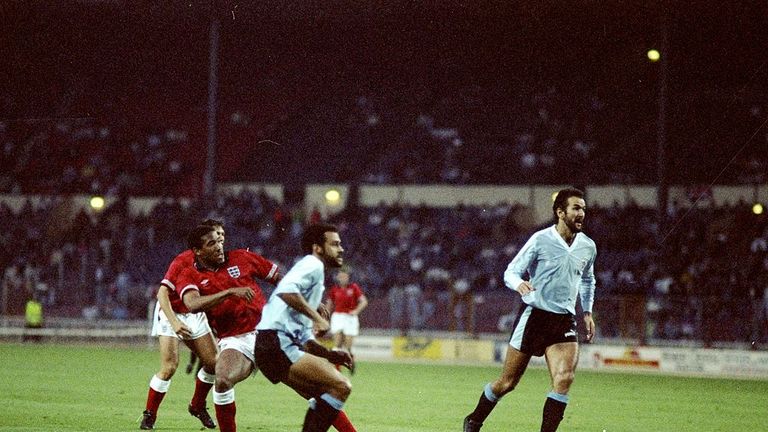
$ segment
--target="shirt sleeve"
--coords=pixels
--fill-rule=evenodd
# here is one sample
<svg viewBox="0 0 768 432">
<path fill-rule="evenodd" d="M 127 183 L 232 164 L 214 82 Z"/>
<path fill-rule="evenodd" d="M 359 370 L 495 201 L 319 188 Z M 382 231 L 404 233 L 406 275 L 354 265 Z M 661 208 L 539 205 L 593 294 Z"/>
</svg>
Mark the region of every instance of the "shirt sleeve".
<svg viewBox="0 0 768 432">
<path fill-rule="evenodd" d="M 197 284 L 197 279 L 194 275 L 194 271 L 190 269 L 186 269 L 180 273 L 176 278 L 176 283 L 175 290 L 179 297 L 183 300 L 184 293 L 191 289 L 199 291 L 199 288 Z"/>
<path fill-rule="evenodd" d="M 181 254 L 174 258 L 174 259 L 169 266 L 168 270 L 167 270 L 161 283 L 166 286 L 171 290 L 175 291 L 177 286 L 179 277 L 184 269 L 184 263 Z"/>
<path fill-rule="evenodd" d="M 524 281 L 523 277 L 526 273 L 536 258 L 537 254 L 536 242 L 537 236 L 532 236 L 524 245 L 509 264 L 504 274 L 504 281 L 506 286 L 511 289 L 516 291 L 518 286 Z"/>
<path fill-rule="evenodd" d="M 354 296 L 356 300 L 359 300 L 364 294 L 362 290 L 358 284 L 353 284 Z"/>
<path fill-rule="evenodd" d="M 249 263 L 255 269 L 256 277 L 272 283 L 274 283 L 279 270 L 277 265 L 262 256 L 252 252 L 246 251 Z"/>
<path fill-rule="evenodd" d="M 582 275 L 579 291 L 580 295 L 582 311 L 591 313 L 593 307 L 596 282 L 594 271 L 595 254 Z"/>
<path fill-rule="evenodd" d="M 297 293 L 302 294 L 302 288 L 306 289 L 315 285 L 322 275 L 323 268 L 323 264 L 318 260 L 303 259 L 293 266 L 281 280 L 276 288 L 275 293 Z"/>
</svg>

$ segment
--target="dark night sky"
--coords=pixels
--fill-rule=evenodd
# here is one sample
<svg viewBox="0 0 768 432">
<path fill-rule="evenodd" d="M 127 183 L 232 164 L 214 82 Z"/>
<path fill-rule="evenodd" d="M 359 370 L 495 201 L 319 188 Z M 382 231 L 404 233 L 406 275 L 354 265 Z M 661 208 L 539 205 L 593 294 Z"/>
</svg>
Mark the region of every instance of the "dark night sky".
<svg viewBox="0 0 768 432">
<path fill-rule="evenodd" d="M 163 90 L 169 96 L 198 99 L 205 96 L 207 68 L 207 19 L 213 12 L 222 21 L 222 85 L 235 84 L 244 79 L 278 73 L 286 84 L 301 85 L 305 79 L 321 80 L 327 86 L 419 79 L 428 81 L 481 82 L 511 79 L 521 75 L 568 81 L 587 86 L 620 86 L 643 78 L 641 70 L 649 68 L 643 56 L 647 47 L 659 45 L 659 16 L 664 9 L 669 13 L 671 66 L 679 86 L 737 86 L 744 83 L 763 65 L 768 46 L 768 4 L 764 2 L 741 2 L 736 6 L 707 1 L 675 11 L 659 1 L 653 6 L 639 6 L 634 2 L 578 2 L 581 6 L 515 6 L 508 2 L 423 2 L 415 6 L 407 2 L 259 2 L 259 6 L 221 3 L 213 8 L 206 2 L 177 2 L 160 7 L 134 2 L 56 2 L 16 3 L 4 17 L 2 73 L 13 94 L 29 96 L 28 92 L 59 93 L 74 83 L 91 83 L 105 91 L 135 93 Z"/>
</svg>

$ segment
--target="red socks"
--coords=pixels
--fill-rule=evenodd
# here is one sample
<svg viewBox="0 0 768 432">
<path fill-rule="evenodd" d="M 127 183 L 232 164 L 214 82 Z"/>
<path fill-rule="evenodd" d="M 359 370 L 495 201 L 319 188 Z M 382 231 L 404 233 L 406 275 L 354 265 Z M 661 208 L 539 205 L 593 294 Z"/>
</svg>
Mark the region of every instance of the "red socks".
<svg viewBox="0 0 768 432">
<path fill-rule="evenodd" d="M 356 432 L 355 428 L 343 410 L 341 410 L 336 418 L 332 424 L 333 427 L 339 432 Z"/>
<path fill-rule="evenodd" d="M 219 429 L 222 432 L 236 432 L 236 421 L 235 423 L 236 406 L 234 400 L 233 402 L 225 405 L 215 405 L 215 411 Z"/>
</svg>

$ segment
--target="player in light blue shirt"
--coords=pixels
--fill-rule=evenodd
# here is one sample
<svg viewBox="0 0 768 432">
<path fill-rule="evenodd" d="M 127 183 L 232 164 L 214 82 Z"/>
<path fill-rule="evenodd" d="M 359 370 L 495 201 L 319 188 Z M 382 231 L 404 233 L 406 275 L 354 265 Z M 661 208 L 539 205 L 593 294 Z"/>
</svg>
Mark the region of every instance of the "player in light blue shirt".
<svg viewBox="0 0 768 432">
<path fill-rule="evenodd" d="M 349 353 L 339 350 L 329 350 L 315 340 L 315 335 L 327 332 L 330 327 L 328 322 L 318 311 L 324 291 L 325 267 L 338 268 L 343 264 L 343 249 L 338 231 L 333 225 L 320 225 L 309 226 L 302 237 L 302 250 L 308 254 L 298 262 L 286 273 L 269 299 L 262 312 L 262 317 L 257 327 L 258 333 L 256 340 L 254 354 L 259 369 L 273 383 L 283 382 L 303 396 L 312 398 L 305 418 L 303 431 L 324 432 L 342 416 L 346 419 L 341 408 L 351 392 L 351 382 L 332 365 L 337 364 L 352 368 L 352 359 Z"/>
<path fill-rule="evenodd" d="M 565 189 L 558 192 L 553 205 L 553 213 L 557 221 L 555 225 L 534 233 L 510 263 L 504 274 L 504 280 L 507 287 L 518 292 L 525 304 L 511 336 L 502 373 L 499 379 L 486 385 L 475 410 L 464 419 L 463 432 L 477 432 L 500 398 L 514 389 L 524 373 L 532 356 L 545 356 L 551 377 L 552 387 L 545 401 L 541 428 L 541 432 L 553 432 L 557 430 L 569 399 L 568 393 L 573 380 L 578 357 L 578 342 L 576 322 L 576 300 L 580 297 L 586 331 L 585 340 L 590 341 L 594 335 L 595 325 L 592 316 L 595 286 L 594 265 L 596 254 L 595 243 L 582 232 L 586 207 L 583 192 L 577 189 Z"/>
</svg>

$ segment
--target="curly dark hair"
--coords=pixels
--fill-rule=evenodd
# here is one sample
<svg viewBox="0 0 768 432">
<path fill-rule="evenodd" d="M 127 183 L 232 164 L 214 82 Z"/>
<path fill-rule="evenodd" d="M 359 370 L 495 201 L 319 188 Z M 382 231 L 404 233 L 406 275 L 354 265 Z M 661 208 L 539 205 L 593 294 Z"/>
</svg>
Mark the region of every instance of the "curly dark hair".
<svg viewBox="0 0 768 432">
<path fill-rule="evenodd" d="M 322 246 L 325 242 L 325 233 L 330 232 L 334 232 L 338 233 L 338 230 L 336 226 L 328 224 L 314 224 L 306 228 L 302 236 L 301 243 L 301 248 L 303 252 L 308 254 L 312 253 L 312 246 L 316 244 Z"/>
</svg>

